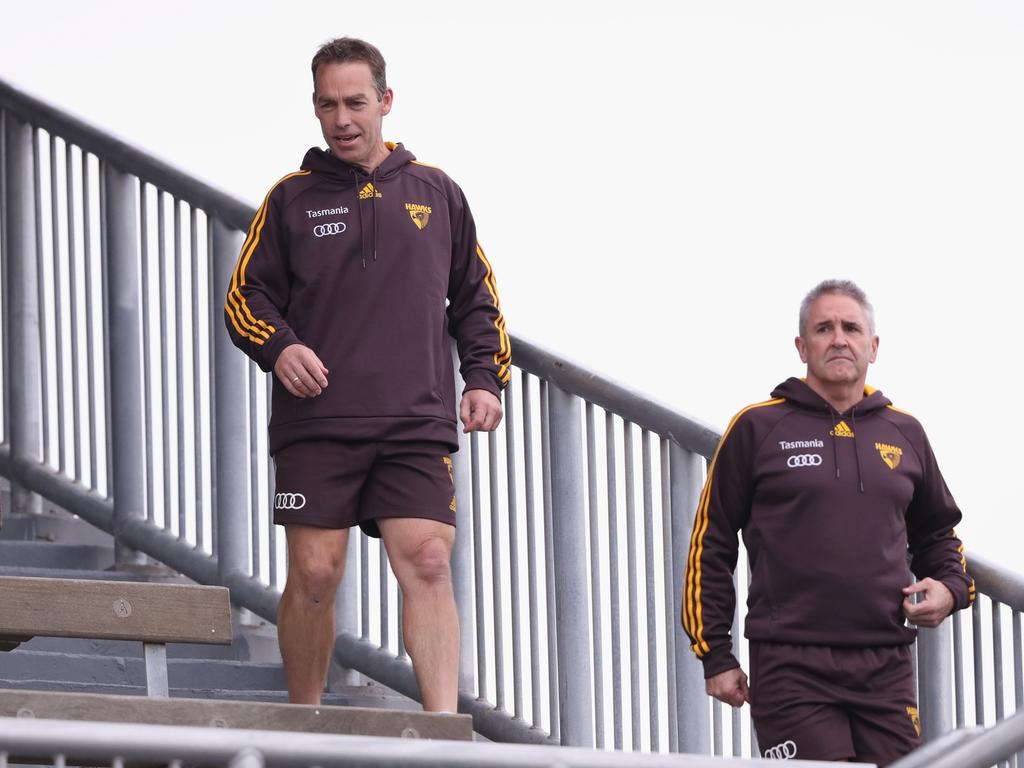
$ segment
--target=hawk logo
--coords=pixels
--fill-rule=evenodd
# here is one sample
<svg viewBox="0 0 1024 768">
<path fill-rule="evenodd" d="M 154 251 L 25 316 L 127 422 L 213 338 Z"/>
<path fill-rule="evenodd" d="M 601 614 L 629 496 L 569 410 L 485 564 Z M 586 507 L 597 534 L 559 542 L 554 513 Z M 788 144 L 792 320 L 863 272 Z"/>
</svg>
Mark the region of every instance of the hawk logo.
<svg viewBox="0 0 1024 768">
<path fill-rule="evenodd" d="M 911 720 L 917 736 L 920 737 L 922 733 L 918 710 L 916 707 L 906 707 L 906 711 Z"/>
<path fill-rule="evenodd" d="M 447 456 L 441 458 L 445 464 L 448 471 L 449 477 L 454 486 L 453 463 L 451 458 Z M 454 513 L 457 511 L 456 506 L 456 497 L 453 493 L 449 506 L 450 511 Z"/>
<path fill-rule="evenodd" d="M 843 437 L 852 438 L 854 437 L 854 433 L 846 423 L 845 421 L 840 421 L 829 434 L 836 437 Z"/>
<path fill-rule="evenodd" d="M 427 227 L 432 210 L 430 206 L 411 203 L 405 203 L 405 207 L 415 225 L 420 231 Z"/>
<path fill-rule="evenodd" d="M 362 200 L 373 198 L 382 198 L 382 194 L 375 187 L 372 183 L 367 183 L 359 192 L 359 199 Z"/>
<path fill-rule="evenodd" d="M 900 463 L 903 451 L 900 447 L 876 442 L 875 447 L 879 452 L 882 459 L 889 468 L 894 470 Z"/>
</svg>

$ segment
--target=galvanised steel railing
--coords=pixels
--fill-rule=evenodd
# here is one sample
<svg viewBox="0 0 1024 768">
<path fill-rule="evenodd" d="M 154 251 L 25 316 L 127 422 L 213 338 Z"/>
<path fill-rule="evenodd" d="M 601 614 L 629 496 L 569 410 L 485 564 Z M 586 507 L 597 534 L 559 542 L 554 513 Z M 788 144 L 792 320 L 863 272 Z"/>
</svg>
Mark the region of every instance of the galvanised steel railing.
<svg viewBox="0 0 1024 768">
<path fill-rule="evenodd" d="M 569 768 L 719 768 L 756 763 L 709 757 L 626 753 L 544 745 L 515 745 L 475 742 L 297 733 L 255 730 L 0 718 L 0 768 L 13 764 L 51 765 L 55 768 L 76 765 L 123 767 L 127 765 L 167 765 L 178 768 L 183 765 L 226 766 L 233 768 L 263 768 L 266 764 L 283 768 L 370 766 L 414 768 L 532 768 L 539 766 L 562 766 Z M 808 768 L 828 768 L 829 762 L 800 762 Z"/>
<path fill-rule="evenodd" d="M 221 300 L 254 210 L 76 119 L 0 83 L 3 334 L 0 473 L 12 479 L 15 509 L 38 510 L 41 496 L 115 534 L 119 564 L 135 563 L 145 552 L 198 581 L 230 586 L 234 602 L 273 622 L 286 569 L 282 534 L 269 523 L 273 475 L 266 448 L 268 378 L 232 346 L 221 324 Z M 616 385 L 522 339 L 513 338 L 515 375 L 505 395 L 505 422 L 496 433 L 470 436 L 455 455 L 459 528 L 453 562 L 463 636 L 460 665 L 460 709 L 474 714 L 476 730 L 493 739 L 647 750 L 741 755 L 757 753 L 747 714 L 710 702 L 678 621 L 683 564 L 699 490 L 719 435 L 712 429 Z M 972 633 L 963 636 L 960 620 L 921 634 L 918 650 L 922 721 L 928 737 L 947 732 L 955 723 L 984 722 L 1018 708 L 1022 687 L 1020 620 L 1024 590 L 1015 575 L 971 557 L 979 591 L 1011 609 L 1012 632 L 1003 620 L 1006 608 L 976 607 Z M 401 597 L 380 544 L 361 535 L 350 537 L 346 577 L 339 592 L 338 662 L 415 698 L 416 688 L 401 636 Z M 737 603 L 743 606 L 747 576 L 741 556 Z M 745 657 L 739 612 L 735 620 L 737 655 Z"/>
</svg>

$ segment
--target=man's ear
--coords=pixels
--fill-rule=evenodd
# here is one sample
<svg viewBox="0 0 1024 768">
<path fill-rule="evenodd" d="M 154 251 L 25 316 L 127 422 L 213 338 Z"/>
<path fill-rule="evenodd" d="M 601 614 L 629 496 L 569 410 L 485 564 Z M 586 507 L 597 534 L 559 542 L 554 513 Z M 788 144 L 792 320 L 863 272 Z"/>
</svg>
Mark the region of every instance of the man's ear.
<svg viewBox="0 0 1024 768">
<path fill-rule="evenodd" d="M 806 345 L 802 337 L 803 336 L 797 336 L 794 341 L 801 360 L 803 363 L 807 363 L 807 352 Z"/>
</svg>

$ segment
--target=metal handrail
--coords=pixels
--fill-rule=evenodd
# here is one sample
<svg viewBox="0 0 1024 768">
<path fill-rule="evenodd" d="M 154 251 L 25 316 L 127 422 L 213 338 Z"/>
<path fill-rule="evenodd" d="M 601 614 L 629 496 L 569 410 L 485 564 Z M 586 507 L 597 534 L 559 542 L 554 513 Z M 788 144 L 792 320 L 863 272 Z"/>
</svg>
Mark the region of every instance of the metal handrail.
<svg viewBox="0 0 1024 768">
<path fill-rule="evenodd" d="M 123 171 L 142 178 L 176 197 L 184 198 L 219 217 L 226 225 L 243 230 L 248 228 L 255 212 L 253 206 L 195 178 L 190 174 L 133 146 L 80 118 L 29 95 L 0 80 L 0 107 L 20 116 L 27 122 L 38 125 L 59 125 L 62 136 L 89 152 L 102 157 Z"/>
</svg>

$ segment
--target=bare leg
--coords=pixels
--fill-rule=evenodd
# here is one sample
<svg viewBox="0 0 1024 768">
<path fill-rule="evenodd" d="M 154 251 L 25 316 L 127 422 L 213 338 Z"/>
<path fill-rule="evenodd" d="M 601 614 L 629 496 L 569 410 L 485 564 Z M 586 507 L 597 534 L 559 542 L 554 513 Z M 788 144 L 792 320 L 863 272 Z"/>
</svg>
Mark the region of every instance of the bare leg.
<svg viewBox="0 0 1024 768">
<path fill-rule="evenodd" d="M 335 625 L 334 597 L 344 570 L 349 529 L 330 529 L 299 525 L 286 525 L 289 565 L 286 584 L 279 606 L 277 620 L 279 644 L 284 664 L 290 703 L 320 704 L 336 632 Z"/>
<path fill-rule="evenodd" d="M 403 622 L 404 640 L 411 659 L 426 711 L 457 711 L 459 643 L 459 624 L 453 592 L 450 559 L 455 530 L 452 526 L 433 520 L 410 518 L 390 518 L 377 521 L 393 569 L 402 589 L 404 601 Z"/>
</svg>

